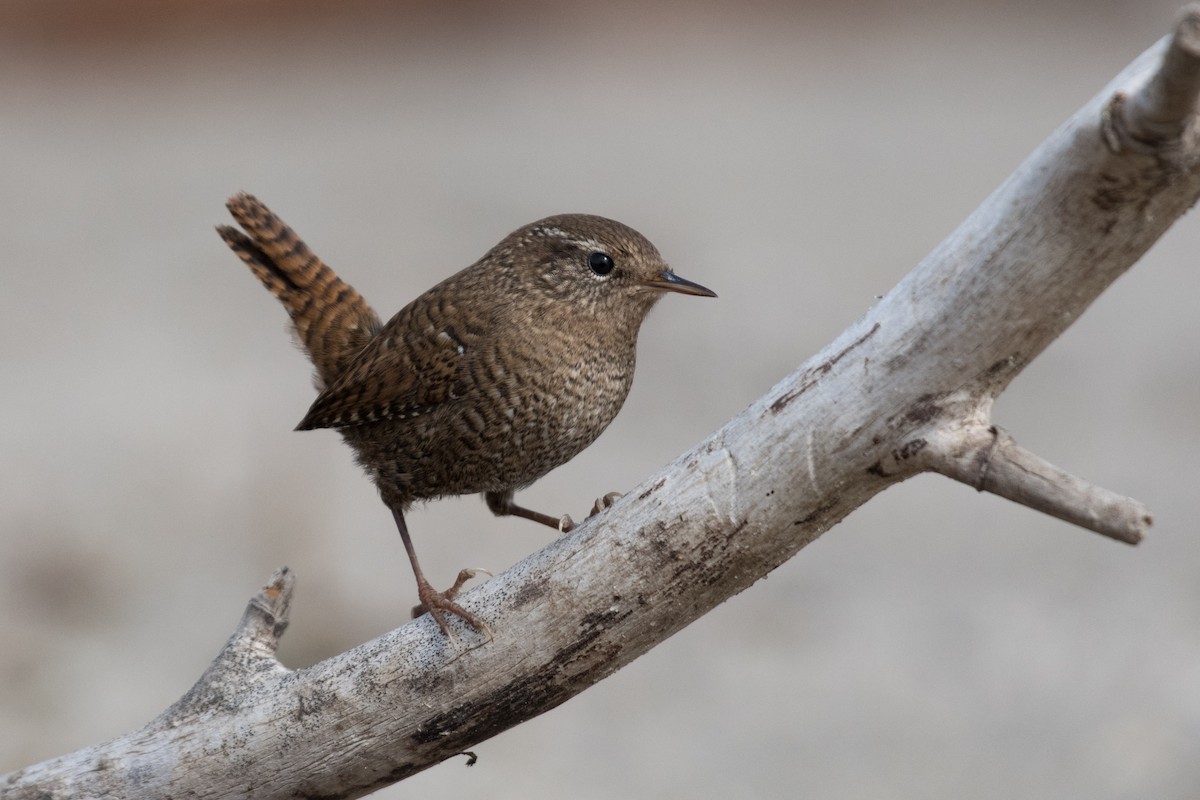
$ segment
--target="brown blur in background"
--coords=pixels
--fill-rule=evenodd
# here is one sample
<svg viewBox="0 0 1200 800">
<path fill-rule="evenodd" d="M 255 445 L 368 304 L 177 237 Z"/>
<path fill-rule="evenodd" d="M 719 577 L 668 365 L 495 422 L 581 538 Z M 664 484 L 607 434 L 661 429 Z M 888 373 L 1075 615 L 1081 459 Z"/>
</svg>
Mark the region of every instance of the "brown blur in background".
<svg viewBox="0 0 1200 800">
<path fill-rule="evenodd" d="M 212 232 L 231 192 L 258 193 L 385 316 L 523 223 L 555 212 L 582 211 L 617 217 L 647 233 L 681 274 L 715 288 L 719 301 L 664 300 L 643 329 L 638 380 L 623 413 L 596 445 L 518 498 L 537 509 L 582 516 L 598 493 L 629 488 L 743 408 L 864 312 L 976 206 L 1055 127 L 1170 27 L 1179 0 L 842 3 L 436 3 L 7 0 L 0 20 L 0 773 L 140 727 L 190 687 L 232 630 L 248 597 L 282 563 L 297 571 L 299 588 L 281 660 L 304 667 L 404 623 L 416 590 L 391 518 L 334 433 L 291 433 L 313 397 L 307 363 L 285 334 L 285 314 Z M 921 477 L 879 496 L 762 582 L 567 705 L 480 745 L 475 768 L 453 759 L 377 796 L 635 798 L 1186 798 L 1200 787 L 1200 493 L 1195 489 L 1200 387 L 1200 221 L 1188 216 L 1014 383 L 995 412 L 1022 443 L 1074 473 L 1147 502 L 1156 514 L 1151 537 L 1135 550 L 941 478 Z M 425 569 L 441 585 L 468 564 L 500 571 L 546 542 L 548 531 L 525 521 L 493 519 L 478 497 L 435 502 L 409 516 Z"/>
</svg>

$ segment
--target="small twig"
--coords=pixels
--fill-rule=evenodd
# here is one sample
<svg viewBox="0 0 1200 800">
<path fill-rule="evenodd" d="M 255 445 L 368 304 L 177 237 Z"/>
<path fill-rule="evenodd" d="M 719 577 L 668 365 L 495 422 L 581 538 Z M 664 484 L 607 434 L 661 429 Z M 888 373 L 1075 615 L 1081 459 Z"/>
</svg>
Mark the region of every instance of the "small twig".
<svg viewBox="0 0 1200 800">
<path fill-rule="evenodd" d="M 984 491 L 998 495 L 1125 543 L 1136 544 L 1142 539 L 1152 521 L 1149 511 L 1140 502 L 1089 483 L 1062 470 L 1022 447 L 1003 429 L 993 425 L 954 429 L 928 438 L 928 447 L 922 452 L 930 469 Z"/>
<path fill-rule="evenodd" d="M 242 618 L 214 664 L 241 665 L 257 660 L 266 659 L 273 661 L 280 638 L 289 624 L 288 614 L 295 585 L 295 577 L 289 568 L 285 566 L 276 570 L 266 584 L 248 602 Z"/>
</svg>

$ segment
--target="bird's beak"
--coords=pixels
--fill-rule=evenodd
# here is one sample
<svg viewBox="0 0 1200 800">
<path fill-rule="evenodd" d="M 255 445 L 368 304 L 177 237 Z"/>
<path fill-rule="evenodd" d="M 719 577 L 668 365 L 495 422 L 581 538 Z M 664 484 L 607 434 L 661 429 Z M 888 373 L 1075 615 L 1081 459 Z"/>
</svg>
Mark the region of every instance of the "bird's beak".
<svg viewBox="0 0 1200 800">
<path fill-rule="evenodd" d="M 703 286 L 680 277 L 669 270 L 664 270 L 657 278 L 645 282 L 646 286 L 657 290 L 674 292 L 688 295 L 706 297 L 717 297 L 716 293 Z"/>
</svg>

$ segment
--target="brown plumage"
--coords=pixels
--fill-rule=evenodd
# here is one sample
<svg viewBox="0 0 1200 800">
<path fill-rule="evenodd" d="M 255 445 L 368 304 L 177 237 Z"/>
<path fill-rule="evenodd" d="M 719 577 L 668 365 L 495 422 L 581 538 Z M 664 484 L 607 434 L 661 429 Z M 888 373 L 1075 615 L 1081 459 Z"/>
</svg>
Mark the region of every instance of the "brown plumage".
<svg viewBox="0 0 1200 800">
<path fill-rule="evenodd" d="M 219 234 L 288 310 L 299 339 L 315 364 L 320 394 L 296 429 L 337 428 L 392 510 L 416 574 L 421 601 L 448 634 L 442 611 L 456 614 L 485 632 L 488 626 L 453 601 L 469 570 L 447 593 L 434 592 L 420 570 L 402 514 L 414 501 L 481 492 L 496 515 L 515 514 L 565 530 L 572 526 L 569 517 L 554 518 L 516 505 L 512 495 L 584 449 L 607 427 L 622 406 L 632 382 L 638 331 L 648 312 L 664 291 L 715 297 L 711 291 L 673 275 L 651 242 L 629 227 L 601 217 L 573 214 L 546 218 L 514 231 L 475 263 L 419 296 L 384 325 L 355 289 L 341 281 L 279 218 L 252 196 L 239 193 L 226 205 L 243 230 L 219 225 Z"/>
</svg>

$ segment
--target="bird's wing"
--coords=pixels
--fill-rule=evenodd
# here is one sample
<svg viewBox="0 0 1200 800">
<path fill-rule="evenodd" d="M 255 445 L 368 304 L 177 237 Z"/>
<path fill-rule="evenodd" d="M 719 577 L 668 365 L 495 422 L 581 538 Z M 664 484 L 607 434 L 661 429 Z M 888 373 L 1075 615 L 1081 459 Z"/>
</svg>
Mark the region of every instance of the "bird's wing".
<svg viewBox="0 0 1200 800">
<path fill-rule="evenodd" d="M 482 332 L 474 328 L 460 331 L 446 321 L 446 308 L 418 301 L 400 312 L 373 338 L 344 371 L 320 394 L 296 429 L 301 430 L 329 427 L 345 427 L 388 419 L 405 419 L 427 413 L 462 396 L 467 386 L 467 366 Z"/>
</svg>

